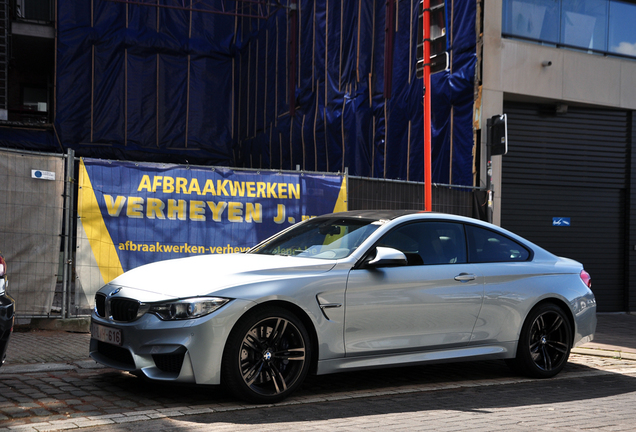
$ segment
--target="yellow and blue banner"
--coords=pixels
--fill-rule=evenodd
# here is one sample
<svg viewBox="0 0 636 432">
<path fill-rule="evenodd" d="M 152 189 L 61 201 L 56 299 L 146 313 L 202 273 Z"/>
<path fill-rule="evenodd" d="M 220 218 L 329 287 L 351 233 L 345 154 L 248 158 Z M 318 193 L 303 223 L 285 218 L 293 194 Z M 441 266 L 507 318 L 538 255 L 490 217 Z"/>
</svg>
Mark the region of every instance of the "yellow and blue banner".
<svg viewBox="0 0 636 432">
<path fill-rule="evenodd" d="M 150 262 L 201 254 L 221 254 L 243 252 L 268 237 L 297 222 L 318 215 L 346 210 L 346 176 L 293 172 L 235 170 L 226 168 L 110 161 L 84 158 L 80 160 L 78 210 L 80 238 L 84 240 L 83 254 L 91 253 L 90 257 L 78 257 L 78 262 L 99 268 L 99 285 L 106 283 L 128 270 Z M 80 277 L 84 274 L 93 274 L 86 279 L 95 280 L 95 272 L 80 272 Z M 85 288 L 95 282 L 82 281 Z"/>
</svg>

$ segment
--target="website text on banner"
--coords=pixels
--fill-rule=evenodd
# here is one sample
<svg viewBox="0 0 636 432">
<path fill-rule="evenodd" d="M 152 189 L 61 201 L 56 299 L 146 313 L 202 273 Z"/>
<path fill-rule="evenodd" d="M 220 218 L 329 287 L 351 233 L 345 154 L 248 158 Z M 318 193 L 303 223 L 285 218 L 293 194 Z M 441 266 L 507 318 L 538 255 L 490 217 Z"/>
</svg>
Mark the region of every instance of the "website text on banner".
<svg viewBox="0 0 636 432">
<path fill-rule="evenodd" d="M 82 159 L 80 163 L 78 212 L 79 216 L 78 238 L 85 239 L 90 248 L 85 247 L 82 253 L 91 253 L 91 258 L 77 261 L 97 263 L 102 283 L 106 283 L 125 271 L 150 262 L 199 254 L 219 254 L 243 252 L 264 239 L 301 220 L 322 214 L 346 210 L 346 181 L 344 176 L 287 172 L 238 171 L 230 169 L 122 162 L 88 159 Z"/>
</svg>

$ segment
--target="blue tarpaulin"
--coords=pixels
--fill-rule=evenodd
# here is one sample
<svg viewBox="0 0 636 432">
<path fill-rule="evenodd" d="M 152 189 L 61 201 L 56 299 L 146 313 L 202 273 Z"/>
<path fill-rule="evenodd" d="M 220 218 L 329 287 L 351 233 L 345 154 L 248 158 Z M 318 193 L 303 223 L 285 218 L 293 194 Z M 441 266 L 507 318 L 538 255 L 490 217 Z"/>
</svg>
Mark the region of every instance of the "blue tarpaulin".
<svg viewBox="0 0 636 432">
<path fill-rule="evenodd" d="M 385 19 L 388 2 L 379 0 L 299 0 L 296 12 L 283 6 L 266 19 L 238 17 L 146 5 L 99 0 L 82 1 L 58 0 L 55 130 L 29 136 L 14 129 L 0 128 L 0 146 L 58 151 L 72 147 L 79 156 L 115 159 L 205 164 L 260 169 L 297 169 L 337 172 L 348 168 L 350 175 L 370 177 L 423 181 L 423 80 L 415 78 L 418 0 L 395 0 L 395 32 L 392 38 L 386 38 Z M 476 2 L 458 0 L 446 5 L 447 15 L 453 22 L 447 22 L 451 68 L 432 76 L 433 136 L 433 182 L 472 186 L 473 150 L 473 103 L 476 56 L 475 26 Z M 385 76 L 385 41 L 393 40 L 391 76 Z M 391 96 L 385 95 L 385 80 L 390 79 Z M 174 0 L 159 0 L 159 5 L 172 5 Z M 287 7 L 293 0 L 283 0 Z"/>
</svg>

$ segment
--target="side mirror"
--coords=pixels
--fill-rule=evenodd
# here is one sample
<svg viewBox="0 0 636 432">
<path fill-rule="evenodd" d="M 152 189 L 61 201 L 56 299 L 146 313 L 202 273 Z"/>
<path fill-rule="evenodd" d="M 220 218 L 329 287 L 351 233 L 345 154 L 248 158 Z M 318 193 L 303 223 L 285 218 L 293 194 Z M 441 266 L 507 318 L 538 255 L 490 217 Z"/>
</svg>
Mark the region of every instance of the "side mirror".
<svg viewBox="0 0 636 432">
<path fill-rule="evenodd" d="M 366 263 L 366 267 L 400 266 L 406 266 L 408 262 L 405 254 L 398 250 L 392 248 L 376 246 L 376 252 L 375 256 L 371 260 Z"/>
</svg>

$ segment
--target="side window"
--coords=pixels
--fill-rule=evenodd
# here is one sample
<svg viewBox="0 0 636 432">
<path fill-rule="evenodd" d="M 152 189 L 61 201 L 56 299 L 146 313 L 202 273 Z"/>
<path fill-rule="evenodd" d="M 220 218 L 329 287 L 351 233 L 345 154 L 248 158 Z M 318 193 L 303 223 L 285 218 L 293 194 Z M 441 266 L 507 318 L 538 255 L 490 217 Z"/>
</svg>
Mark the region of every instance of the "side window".
<svg viewBox="0 0 636 432">
<path fill-rule="evenodd" d="M 530 255 L 529 251 L 523 246 L 510 238 L 506 237 L 487 229 L 470 225 L 466 225 L 466 230 L 468 242 L 468 246 L 469 262 L 474 263 L 503 262 L 507 262 L 526 261 Z"/>
<path fill-rule="evenodd" d="M 417 222 L 400 226 L 388 233 L 379 241 L 378 246 L 390 247 L 399 250 L 405 254 L 408 260 L 408 265 L 449 264 L 466 262 L 466 246 L 463 226 L 459 224 L 443 222 Z"/>
</svg>

